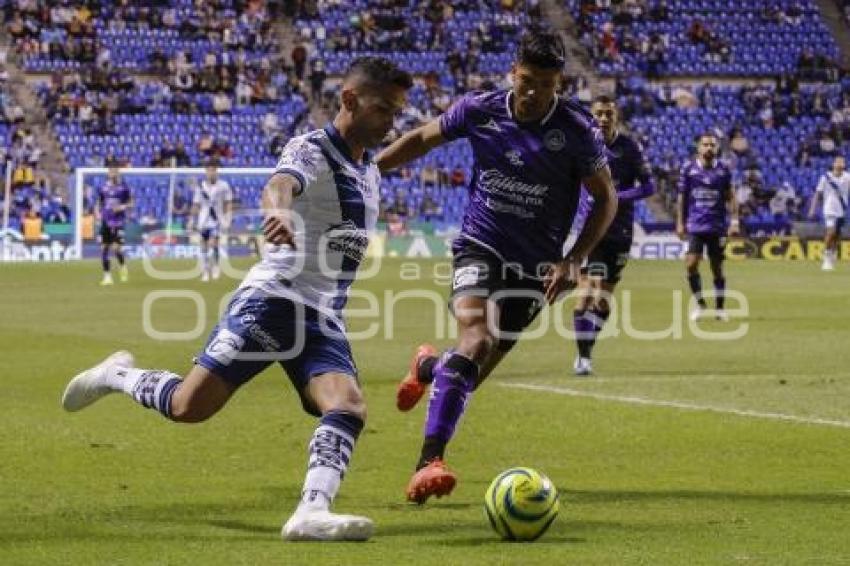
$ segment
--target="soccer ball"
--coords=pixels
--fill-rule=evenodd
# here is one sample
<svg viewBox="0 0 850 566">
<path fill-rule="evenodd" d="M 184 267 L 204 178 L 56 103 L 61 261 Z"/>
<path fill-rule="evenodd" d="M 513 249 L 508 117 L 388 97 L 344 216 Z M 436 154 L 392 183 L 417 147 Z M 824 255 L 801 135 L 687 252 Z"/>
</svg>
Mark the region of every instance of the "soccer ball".
<svg viewBox="0 0 850 566">
<path fill-rule="evenodd" d="M 484 504 L 486 514 L 493 529 L 505 540 L 532 541 L 541 536 L 548 528 L 558 514 L 560 506 L 556 487 L 546 476 L 530 468 L 516 467 L 504 471 L 493 480 L 486 492 Z"/>
</svg>

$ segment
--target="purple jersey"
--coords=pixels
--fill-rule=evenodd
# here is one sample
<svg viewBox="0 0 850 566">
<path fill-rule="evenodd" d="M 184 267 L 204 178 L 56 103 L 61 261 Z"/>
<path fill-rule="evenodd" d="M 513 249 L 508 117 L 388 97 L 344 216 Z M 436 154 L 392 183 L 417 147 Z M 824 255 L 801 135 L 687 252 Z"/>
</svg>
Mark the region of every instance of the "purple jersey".
<svg viewBox="0 0 850 566">
<path fill-rule="evenodd" d="M 684 197 L 686 230 L 689 234 L 725 234 L 728 227 L 727 220 L 727 204 L 731 191 L 731 171 L 723 162 L 716 161 L 711 168 L 705 168 L 696 160 L 685 162 L 681 170 L 678 185 L 678 193 Z"/>
<path fill-rule="evenodd" d="M 126 211 L 116 209 L 120 204 L 128 204 L 131 199 L 129 187 L 122 183 L 114 184 L 108 181 L 99 189 L 98 196 L 100 204 L 102 222 L 108 226 L 114 228 L 123 226 L 126 220 Z"/>
<path fill-rule="evenodd" d="M 609 166 L 611 170 L 613 181 L 618 193 L 618 206 L 617 213 L 604 238 L 619 242 L 631 242 L 633 235 L 634 213 L 634 201 L 650 196 L 654 191 L 649 163 L 644 156 L 641 144 L 622 134 L 618 134 L 609 146 L 608 157 Z"/>
<path fill-rule="evenodd" d="M 521 123 L 513 118 L 510 90 L 469 93 L 453 104 L 440 119 L 441 132 L 446 139 L 468 138 L 474 153 L 473 175 L 469 187 L 470 201 L 465 213 L 460 236 L 455 243 L 456 250 L 464 239 L 473 241 L 495 252 L 503 261 L 520 264 L 527 273 L 535 273 L 541 264 L 560 259 L 564 241 L 572 224 L 580 197 L 581 179 L 606 166 L 606 151 L 602 135 L 591 116 L 575 102 L 555 98 L 549 111 L 539 122 Z"/>
</svg>

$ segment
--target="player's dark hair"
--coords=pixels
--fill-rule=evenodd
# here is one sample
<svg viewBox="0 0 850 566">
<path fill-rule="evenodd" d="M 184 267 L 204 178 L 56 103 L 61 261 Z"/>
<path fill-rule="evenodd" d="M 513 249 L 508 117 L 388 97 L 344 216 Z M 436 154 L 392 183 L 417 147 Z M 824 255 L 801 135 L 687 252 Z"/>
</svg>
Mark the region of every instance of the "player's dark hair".
<svg viewBox="0 0 850 566">
<path fill-rule="evenodd" d="M 410 74 L 406 71 L 400 68 L 390 60 L 382 57 L 364 56 L 354 60 L 349 67 L 345 75 L 344 80 L 348 80 L 354 77 L 362 78 L 363 81 L 371 86 L 381 87 L 389 85 L 393 85 L 408 89 L 413 86 L 413 80 Z"/>
<path fill-rule="evenodd" d="M 696 139 L 697 142 L 700 142 L 703 138 L 708 137 L 713 138 L 719 142 L 720 141 L 717 134 L 709 130 L 710 131 L 705 131 L 700 134 L 699 135 Z"/>
<path fill-rule="evenodd" d="M 592 104 L 606 104 L 604 105 L 612 104 L 616 105 L 616 101 L 612 96 L 605 94 L 599 94 L 592 100 Z"/>
<path fill-rule="evenodd" d="M 566 51 L 559 35 L 555 31 L 539 29 L 525 32 L 520 40 L 517 56 L 517 63 L 531 65 L 545 69 L 562 69 L 566 62 Z"/>
</svg>

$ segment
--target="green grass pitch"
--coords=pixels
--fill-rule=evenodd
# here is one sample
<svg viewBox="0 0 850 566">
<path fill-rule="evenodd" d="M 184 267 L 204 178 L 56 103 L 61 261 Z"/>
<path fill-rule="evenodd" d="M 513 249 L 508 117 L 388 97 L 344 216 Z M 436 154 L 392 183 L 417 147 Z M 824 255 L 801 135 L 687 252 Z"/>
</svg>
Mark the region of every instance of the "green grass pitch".
<svg viewBox="0 0 850 566">
<path fill-rule="evenodd" d="M 277 368 L 268 370 L 242 389 L 219 415 L 202 425 L 176 425 L 116 394 L 75 415 L 62 412 L 58 400 L 68 378 L 120 347 L 132 350 L 141 366 L 185 372 L 215 321 L 219 301 L 237 282 L 162 281 L 146 277 L 139 262 L 131 266 L 131 282 L 101 289 L 97 263 L 0 265 L 0 564 L 488 564 L 850 564 L 850 266 L 823 274 L 813 262 L 728 262 L 729 287 L 745 294 L 749 303 L 747 335 L 735 341 L 698 341 L 684 320 L 681 337 L 649 341 L 623 335 L 597 344 L 594 378 L 582 380 L 570 376 L 575 347 L 550 329 L 543 337 L 522 342 L 472 400 L 447 457 L 461 478 L 453 496 L 419 507 L 405 504 L 402 494 L 418 452 L 425 407 L 403 415 L 394 408 L 394 388 L 416 343 L 434 338 L 438 309 L 426 301 L 398 301 L 390 337 L 384 319 L 351 321 L 352 331 L 378 323 L 378 337 L 353 343 L 369 408 L 369 419 L 336 505 L 337 510 L 367 514 L 377 522 L 375 538 L 362 544 L 285 544 L 278 531 L 298 499 L 313 419 L 301 412 L 295 391 Z M 517 465 L 535 467 L 550 476 L 562 492 L 562 512 L 545 537 L 531 544 L 501 543 L 490 530 L 482 508 L 483 491 L 500 470 Z M 688 297 L 680 262 L 632 262 L 621 287 L 631 291 L 631 325 L 646 331 L 670 326 L 675 290 Z M 190 341 L 154 341 L 143 332 L 143 301 L 150 290 L 195 290 L 204 298 L 204 335 Z M 423 288 L 447 294 L 433 279 L 434 262 L 421 262 L 421 279 L 399 260 L 387 260 L 378 276 L 356 286 L 385 302 L 385 292 Z M 150 321 L 159 331 L 188 331 L 196 324 L 195 304 L 185 299 L 156 301 Z M 701 326 L 714 332 L 740 325 L 711 322 Z M 186 264 L 162 263 L 160 267 L 173 270 Z"/>
</svg>

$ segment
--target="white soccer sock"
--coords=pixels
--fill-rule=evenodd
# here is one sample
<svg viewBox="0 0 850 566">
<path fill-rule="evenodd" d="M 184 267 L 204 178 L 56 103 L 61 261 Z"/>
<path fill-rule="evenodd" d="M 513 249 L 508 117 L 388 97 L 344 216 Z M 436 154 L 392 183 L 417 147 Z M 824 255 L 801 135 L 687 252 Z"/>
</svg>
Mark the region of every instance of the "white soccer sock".
<svg viewBox="0 0 850 566">
<path fill-rule="evenodd" d="M 318 509 L 327 510 L 333 502 L 349 464 L 354 445 L 364 422 L 357 417 L 348 413 L 330 412 L 323 417 L 313 436 L 308 449 L 309 456 L 308 468 L 303 487 L 299 509 Z"/>
<path fill-rule="evenodd" d="M 138 382 L 147 370 L 135 368 L 128 368 L 114 365 L 107 368 L 103 375 L 102 384 L 116 391 L 121 391 L 131 396 Z"/>
<path fill-rule="evenodd" d="M 209 269 L 209 250 L 204 250 L 202 247 L 200 254 L 201 263 L 202 267 L 202 273 L 208 273 Z"/>
<path fill-rule="evenodd" d="M 104 372 L 103 385 L 117 391 L 123 392 L 130 396 L 138 403 L 147 408 L 152 408 L 158 411 L 168 418 L 171 418 L 171 398 L 175 390 L 182 382 L 182 378 L 176 374 L 163 370 L 154 370 L 134 368 L 126 368 L 118 366 L 111 366 Z"/>
</svg>

